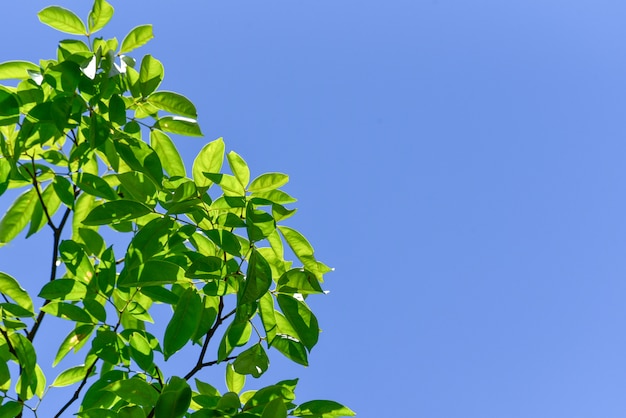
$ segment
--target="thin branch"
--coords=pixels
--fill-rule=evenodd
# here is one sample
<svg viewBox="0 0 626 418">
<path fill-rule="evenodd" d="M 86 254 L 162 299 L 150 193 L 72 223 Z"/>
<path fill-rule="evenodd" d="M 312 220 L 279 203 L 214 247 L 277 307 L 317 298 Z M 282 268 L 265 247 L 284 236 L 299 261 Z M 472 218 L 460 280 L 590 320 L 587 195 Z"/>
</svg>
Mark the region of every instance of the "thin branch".
<svg viewBox="0 0 626 418">
<path fill-rule="evenodd" d="M 47 220 L 47 223 L 56 234 L 58 228 L 54 224 L 48 210 L 47 206 L 46 206 L 41 192 L 39 189 L 39 184 L 37 180 L 36 174 L 36 169 L 34 156 L 31 158 L 33 173 L 31 173 L 32 183 L 36 192 L 37 196 Z"/>
<path fill-rule="evenodd" d="M 206 335 L 199 357 L 195 366 L 185 375 L 184 379 L 188 380 L 199 371 L 204 367 L 204 359 L 210 342 L 217 329 L 223 322 L 227 318 L 235 312 L 231 312 L 224 317 L 221 316 L 224 308 L 223 297 L 220 297 L 220 300 L 218 308 L 217 319 L 215 323 L 211 328 Z"/>
<path fill-rule="evenodd" d="M 72 403 L 76 401 L 79 397 L 81 391 L 85 385 L 93 370 L 94 369 L 99 358 L 96 358 L 88 369 L 78 388 L 77 388 L 72 397 L 59 411 L 53 418 L 59 418 L 66 409 L 70 407 Z"/>
<path fill-rule="evenodd" d="M 51 272 L 49 280 L 50 282 L 55 280 L 56 276 L 58 256 L 58 249 L 62 232 L 71 212 L 71 208 L 67 208 L 58 227 L 54 229 L 52 262 L 51 267 Z M 40 310 L 31 330 L 27 335 L 27 338 L 32 342 L 38 330 L 45 315 L 44 311 Z M 46 306 L 51 300 L 45 300 L 42 306 Z"/>
</svg>

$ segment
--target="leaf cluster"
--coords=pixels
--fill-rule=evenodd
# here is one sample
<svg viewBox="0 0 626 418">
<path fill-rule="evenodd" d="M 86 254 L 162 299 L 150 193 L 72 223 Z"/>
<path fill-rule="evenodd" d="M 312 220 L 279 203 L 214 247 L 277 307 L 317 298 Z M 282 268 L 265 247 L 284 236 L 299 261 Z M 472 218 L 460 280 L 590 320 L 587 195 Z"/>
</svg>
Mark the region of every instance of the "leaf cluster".
<svg viewBox="0 0 626 418">
<path fill-rule="evenodd" d="M 75 393 L 55 416 L 60 416 L 78 400 L 77 417 L 91 417 L 334 417 L 355 415 L 347 408 L 333 401 L 294 403 L 296 380 L 282 381 L 259 390 L 243 391 L 246 377 L 259 378 L 269 369 L 271 349 L 296 363 L 308 366 L 308 355 L 318 341 L 320 328 L 306 298 L 322 292 L 323 276 L 332 269 L 316 259 L 312 246 L 300 232 L 282 223 L 296 212 L 288 207 L 296 200 L 281 189 L 289 179 L 284 173 L 266 173 L 252 179 L 247 162 L 235 152 L 227 153 L 222 138 L 208 143 L 196 156 L 189 174 L 170 135 L 202 136 L 194 103 L 179 93 L 159 90 L 165 72 L 162 63 L 149 54 L 136 61 L 129 54 L 153 38 L 151 25 L 136 26 L 121 41 L 93 36 L 113 17 L 113 7 L 104 0 L 95 0 L 86 22 L 67 9 L 52 5 L 39 12 L 40 21 L 62 32 L 87 38 L 61 40 L 55 58 L 38 62 L 14 61 L 0 63 L 0 80 L 17 80 L 17 86 L 0 86 L 0 195 L 12 188 L 23 190 L 0 220 L 0 247 L 26 231 L 27 238 L 47 228 L 52 232 L 54 252 L 48 281 L 42 284 L 36 299 L 22 288 L 18 279 L 0 272 L 0 391 L 5 394 L 0 417 L 20 417 L 25 410 L 36 412 L 39 401 L 56 387 L 75 386 Z M 60 364 L 71 352 L 83 361 L 58 373 L 49 386 L 37 359 L 35 337 L 45 317 L 73 323 L 73 330 L 59 343 L 53 366 Z M 166 376 L 159 365 L 192 344 L 197 346 L 198 355 L 185 375 Z M 225 364 L 226 394 L 201 379 L 203 368 L 219 364 Z M 159 303 L 172 307 L 162 336 L 152 332 L 152 308 Z M 103 227 L 128 238 L 125 251 L 106 243 Z M 299 261 L 288 260 L 290 252 Z"/>
</svg>

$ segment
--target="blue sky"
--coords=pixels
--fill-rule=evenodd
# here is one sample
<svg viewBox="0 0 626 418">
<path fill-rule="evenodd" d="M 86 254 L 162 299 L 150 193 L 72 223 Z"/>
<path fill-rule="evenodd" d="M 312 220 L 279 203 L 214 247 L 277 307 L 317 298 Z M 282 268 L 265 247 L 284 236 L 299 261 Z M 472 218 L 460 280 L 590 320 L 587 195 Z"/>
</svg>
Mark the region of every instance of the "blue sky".
<svg viewBox="0 0 626 418">
<path fill-rule="evenodd" d="M 331 293 L 312 302 L 324 331 L 307 370 L 274 358 L 266 384 L 282 378 L 300 376 L 298 399 L 332 398 L 348 405 L 362 417 L 496 418 L 619 417 L 626 415 L 626 279 L 626 141 L 626 3 L 614 0 L 409 0 L 223 1 L 123 1 L 111 1 L 117 13 L 104 35 L 122 38 L 134 25 L 152 22 L 157 37 L 134 55 L 150 53 L 163 62 L 167 73 L 162 88 L 183 93 L 197 104 L 205 139 L 178 138 L 188 165 L 205 142 L 223 135 L 229 148 L 243 155 L 255 173 L 283 171 L 292 177 L 287 190 L 298 198 L 299 213 L 290 223 L 309 238 L 321 259 L 337 269 L 325 282 Z M 52 58 L 61 35 L 37 22 L 36 13 L 50 2 L 6 2 L 2 8 L 0 60 Z M 45 274 L 45 266 L 33 265 L 33 253 L 48 256 L 48 248 L 29 239 L 1 249 L 0 269 L 30 284 Z M 90 2 L 57 1 L 85 17 Z"/>
</svg>

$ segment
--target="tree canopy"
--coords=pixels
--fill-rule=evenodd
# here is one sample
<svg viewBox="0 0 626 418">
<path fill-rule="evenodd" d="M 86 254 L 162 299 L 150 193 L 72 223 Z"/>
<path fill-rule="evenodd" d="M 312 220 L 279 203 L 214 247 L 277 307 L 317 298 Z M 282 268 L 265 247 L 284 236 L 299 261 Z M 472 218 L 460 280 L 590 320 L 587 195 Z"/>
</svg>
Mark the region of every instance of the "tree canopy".
<svg viewBox="0 0 626 418">
<path fill-rule="evenodd" d="M 55 59 L 43 59 L 38 63 L 11 60 L 0 64 L 0 80 L 13 80 L 14 84 L 0 86 L 0 195 L 14 188 L 23 190 L 0 219 L 0 246 L 10 243 L 24 231 L 27 236 L 53 237 L 49 277 L 40 278 L 40 290 L 35 296 L 24 289 L 21 278 L 0 272 L 0 391 L 4 394 L 0 410 L 1 417 L 37 416 L 122 417 L 240 417 L 281 418 L 289 416 L 318 418 L 353 416 L 352 410 L 336 402 L 322 399 L 295 404 L 296 379 L 280 381 L 257 390 L 244 390 L 247 377 L 259 378 L 268 370 L 272 351 L 298 364 L 308 366 L 308 355 L 319 340 L 319 324 L 306 299 L 323 292 L 323 278 L 331 269 L 315 257 L 313 247 L 301 233 L 283 223 L 295 213 L 294 198 L 280 188 L 290 180 L 286 174 L 271 171 L 254 177 L 244 159 L 233 151 L 227 152 L 222 138 L 207 143 L 196 157 L 189 174 L 171 135 L 202 137 L 195 105 L 182 94 L 159 89 L 165 72 L 162 62 L 150 55 L 135 58 L 135 50 L 154 38 L 151 25 L 136 26 L 120 42 L 95 35 L 112 19 L 114 8 L 104 0 L 96 0 L 85 22 L 71 11 L 58 6 L 45 7 L 38 16 L 43 23 L 74 37 L 60 41 Z M 39 329 L 54 321 L 70 321 L 74 329 L 54 343 L 36 339 Z M 161 365 L 192 345 L 196 354 L 181 375 L 166 375 Z M 75 391 L 57 411 L 41 411 L 38 406 L 44 397 L 54 397 L 55 388 L 73 385 Z M 72 358 L 73 365 L 48 377 L 37 360 L 39 351 L 57 349 L 53 367 Z M 223 393 L 204 379 L 202 371 L 211 366 L 223 366 L 228 391 Z M 152 317 L 157 304 L 170 305 L 169 317 Z"/>
</svg>

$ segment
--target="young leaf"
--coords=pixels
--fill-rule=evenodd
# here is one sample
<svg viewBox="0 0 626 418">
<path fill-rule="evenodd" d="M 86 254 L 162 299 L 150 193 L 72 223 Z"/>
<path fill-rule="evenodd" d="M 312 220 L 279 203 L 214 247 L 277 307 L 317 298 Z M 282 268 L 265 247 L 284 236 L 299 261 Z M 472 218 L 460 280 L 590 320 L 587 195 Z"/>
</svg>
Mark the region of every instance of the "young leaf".
<svg viewBox="0 0 626 418">
<path fill-rule="evenodd" d="M 150 144 L 161 160 L 163 167 L 170 177 L 177 176 L 186 177 L 185 167 L 182 159 L 176 147 L 168 135 L 158 130 L 152 130 L 150 133 Z"/>
<path fill-rule="evenodd" d="M 8 296 L 16 302 L 20 306 L 32 312 L 33 312 L 33 303 L 29 295 L 19 284 L 16 279 L 5 273 L 0 272 L 0 293 Z"/>
<path fill-rule="evenodd" d="M 232 363 L 228 363 L 226 369 L 226 382 L 228 390 L 235 393 L 240 393 L 243 388 L 245 384 L 246 379 L 244 374 L 240 374 L 237 372 L 235 370 Z"/>
<path fill-rule="evenodd" d="M 139 76 L 139 84 L 141 93 L 144 98 L 148 96 L 157 89 L 164 77 L 164 69 L 161 62 L 150 55 L 146 55 L 142 59 Z M 150 103 L 149 99 L 147 103 Z"/>
<path fill-rule="evenodd" d="M 72 367 L 62 372 L 56 377 L 51 386 L 54 387 L 62 387 L 71 385 L 82 380 L 86 375 L 89 368 L 83 365 Z"/>
<path fill-rule="evenodd" d="M 147 101 L 154 106 L 167 112 L 191 118 L 197 118 L 197 111 L 193 103 L 184 96 L 174 92 L 166 91 L 158 91 L 147 97 Z"/>
<path fill-rule="evenodd" d="M 244 189 L 245 189 L 248 184 L 250 180 L 250 171 L 247 164 L 243 159 L 243 158 L 233 151 L 232 151 L 227 154 L 227 159 L 232 172 L 239 182 Z"/>
<path fill-rule="evenodd" d="M 192 173 L 194 181 L 198 187 L 210 187 L 213 182 L 206 178 L 203 173 L 218 173 L 221 169 L 223 162 L 225 146 L 222 138 L 218 138 L 204 146 L 195 159 L 193 165 Z"/>
<path fill-rule="evenodd" d="M 119 54 L 124 54 L 133 50 L 145 44 L 154 37 L 152 29 L 152 25 L 148 24 L 135 27 L 129 32 L 123 40 L 120 49 Z"/>
<path fill-rule="evenodd" d="M 92 34 L 98 31 L 104 27 L 111 19 L 114 13 L 114 10 L 112 6 L 104 0 L 95 0 L 92 8 L 89 14 L 88 19 L 88 24 L 90 33 Z"/>
<path fill-rule="evenodd" d="M 282 186 L 288 182 L 289 178 L 286 174 L 280 173 L 265 173 L 258 177 L 253 180 L 248 187 L 248 191 L 252 193 L 264 192 L 267 191 L 277 189 Z"/>
<path fill-rule="evenodd" d="M 29 71 L 39 71 L 39 66 L 28 61 L 8 61 L 0 64 L 0 80 L 6 80 L 11 79 L 24 80 L 30 78 Z"/>
<path fill-rule="evenodd" d="M 38 197 L 35 189 L 31 187 L 31 189 L 19 196 L 5 214 L 0 223 L 0 246 L 1 246 L 9 242 L 19 234 L 30 221 L 34 209 L 38 202 Z"/>
<path fill-rule="evenodd" d="M 173 354 L 185 346 L 194 334 L 202 313 L 202 301 L 195 288 L 190 287 L 181 295 L 175 309 L 173 317 L 168 324 L 165 332 L 163 345 L 164 355 L 166 360 Z"/>
<path fill-rule="evenodd" d="M 59 31 L 75 35 L 86 35 L 87 31 L 84 24 L 79 17 L 69 10 L 58 6 L 50 6 L 41 10 L 38 14 L 39 20 L 43 23 Z"/>
</svg>

